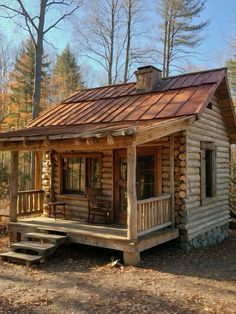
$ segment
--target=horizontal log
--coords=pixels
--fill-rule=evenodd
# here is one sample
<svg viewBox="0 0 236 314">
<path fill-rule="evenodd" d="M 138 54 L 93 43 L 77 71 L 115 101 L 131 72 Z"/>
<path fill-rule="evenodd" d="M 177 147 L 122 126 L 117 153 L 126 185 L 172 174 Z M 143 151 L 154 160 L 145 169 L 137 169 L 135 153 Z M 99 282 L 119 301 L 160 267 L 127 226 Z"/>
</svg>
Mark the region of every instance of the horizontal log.
<svg viewBox="0 0 236 314">
<path fill-rule="evenodd" d="M 192 138 L 193 134 L 197 135 L 197 134 L 202 136 L 201 140 L 204 141 L 210 141 L 215 142 L 219 140 L 229 142 L 229 138 L 227 134 L 225 133 L 218 132 L 217 133 L 216 128 L 209 128 L 208 130 L 207 126 L 203 125 L 199 125 L 195 124 L 197 125 L 191 126 L 190 125 L 188 129 L 190 138 Z"/>
<path fill-rule="evenodd" d="M 191 233 L 191 231 L 201 230 L 201 227 L 203 227 L 207 225 L 214 225 L 214 222 L 218 222 L 221 220 L 225 220 L 228 218 L 229 220 L 229 213 L 227 212 L 223 212 L 225 213 L 216 213 L 216 214 L 209 217 L 198 218 L 196 221 L 192 222 L 188 222 L 184 225 L 186 230 L 188 230 L 188 233 Z"/>
<path fill-rule="evenodd" d="M 188 235 L 188 239 L 191 240 L 206 232 L 207 231 L 212 229 L 211 226 L 211 225 L 206 226 L 208 227 L 203 226 L 205 227 L 197 231 L 195 231 L 191 230 Z M 218 222 L 214 222 L 214 223 L 213 227 L 216 228 L 214 227 L 219 227 L 224 225 L 228 223 L 228 219 L 224 220 L 219 220 Z"/>
</svg>

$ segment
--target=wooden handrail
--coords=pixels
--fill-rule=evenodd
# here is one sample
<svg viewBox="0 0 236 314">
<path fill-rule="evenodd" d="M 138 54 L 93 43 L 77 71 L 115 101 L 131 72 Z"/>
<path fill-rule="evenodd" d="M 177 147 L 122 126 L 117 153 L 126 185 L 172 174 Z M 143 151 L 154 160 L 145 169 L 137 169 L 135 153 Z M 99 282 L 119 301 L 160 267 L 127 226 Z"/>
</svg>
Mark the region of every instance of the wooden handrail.
<svg viewBox="0 0 236 314">
<path fill-rule="evenodd" d="M 31 194 L 40 193 L 44 193 L 44 191 L 42 190 L 27 190 L 23 191 L 18 191 L 18 195 Z"/>
<path fill-rule="evenodd" d="M 171 210 L 170 206 L 171 194 L 166 194 L 161 196 L 138 201 L 137 204 L 137 210 L 138 222 L 137 220 L 138 228 L 138 235 L 140 236 L 172 225 L 171 216 Z"/>
<path fill-rule="evenodd" d="M 137 204 L 143 204 L 148 202 L 159 201 L 167 199 L 170 199 L 171 197 L 171 195 L 169 194 L 165 194 L 157 197 L 153 197 L 148 199 L 139 200 L 138 199 Z"/>
<path fill-rule="evenodd" d="M 27 216 L 38 213 L 42 213 L 43 209 L 43 203 L 44 191 L 42 190 L 29 190 L 27 191 L 20 191 L 18 192 L 17 209 L 17 215 L 20 216 Z"/>
</svg>

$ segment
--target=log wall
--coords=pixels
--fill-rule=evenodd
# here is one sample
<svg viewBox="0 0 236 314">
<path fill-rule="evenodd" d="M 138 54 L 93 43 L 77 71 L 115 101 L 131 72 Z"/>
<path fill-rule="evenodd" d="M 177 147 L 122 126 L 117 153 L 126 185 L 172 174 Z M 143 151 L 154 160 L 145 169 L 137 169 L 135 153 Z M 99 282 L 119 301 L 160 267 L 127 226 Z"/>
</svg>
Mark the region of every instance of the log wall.
<svg viewBox="0 0 236 314">
<path fill-rule="evenodd" d="M 227 237 L 229 216 L 228 192 L 229 176 L 229 160 L 230 144 L 226 128 L 221 111 L 216 99 L 212 99 L 212 109 L 205 109 L 201 118 L 192 125 L 188 127 L 186 135 L 187 147 L 186 155 L 187 169 L 187 194 L 181 206 L 181 214 L 182 218 L 179 223 L 181 246 L 185 249 L 189 249 L 192 247 L 200 247 L 210 245 L 222 241 Z M 207 198 L 205 202 L 201 203 L 201 187 L 200 176 L 201 162 L 200 149 L 201 141 L 206 141 L 213 142 L 216 146 L 216 195 L 211 198 Z"/>
</svg>

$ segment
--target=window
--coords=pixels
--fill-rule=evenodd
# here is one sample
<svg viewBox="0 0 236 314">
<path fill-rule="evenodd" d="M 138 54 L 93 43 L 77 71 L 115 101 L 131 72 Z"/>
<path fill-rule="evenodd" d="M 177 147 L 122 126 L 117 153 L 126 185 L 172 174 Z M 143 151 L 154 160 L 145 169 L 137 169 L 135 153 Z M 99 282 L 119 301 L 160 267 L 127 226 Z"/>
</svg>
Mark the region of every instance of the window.
<svg viewBox="0 0 236 314">
<path fill-rule="evenodd" d="M 146 156 L 138 156 L 137 159 L 136 181 L 137 197 L 138 200 L 150 198 L 155 196 L 155 155 L 148 155 Z"/>
<path fill-rule="evenodd" d="M 212 110 L 213 106 L 211 102 L 209 102 L 207 106 L 207 110 L 208 109 Z"/>
<path fill-rule="evenodd" d="M 68 194 L 72 194 L 85 195 L 85 191 L 87 187 L 94 188 L 100 188 L 100 157 L 85 156 L 81 155 L 82 156 L 75 156 L 71 157 L 63 156 L 62 159 L 62 193 Z"/>
<path fill-rule="evenodd" d="M 202 142 L 201 145 L 201 200 L 204 201 L 205 199 L 214 197 L 216 193 L 216 147 L 214 144 L 207 142 Z"/>
</svg>

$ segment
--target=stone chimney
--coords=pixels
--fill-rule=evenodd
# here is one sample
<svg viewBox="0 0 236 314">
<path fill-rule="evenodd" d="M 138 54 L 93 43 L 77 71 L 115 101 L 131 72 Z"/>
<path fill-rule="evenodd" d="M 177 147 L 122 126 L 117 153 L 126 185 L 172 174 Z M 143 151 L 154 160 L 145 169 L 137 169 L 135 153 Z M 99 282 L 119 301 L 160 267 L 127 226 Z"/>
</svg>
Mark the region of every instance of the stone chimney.
<svg viewBox="0 0 236 314">
<path fill-rule="evenodd" d="M 136 91 L 139 92 L 147 92 L 153 90 L 155 90 L 158 86 L 162 79 L 162 74 L 161 70 L 158 69 L 151 65 L 149 65 L 147 66 L 139 67 L 135 73 L 136 77 Z"/>
</svg>

